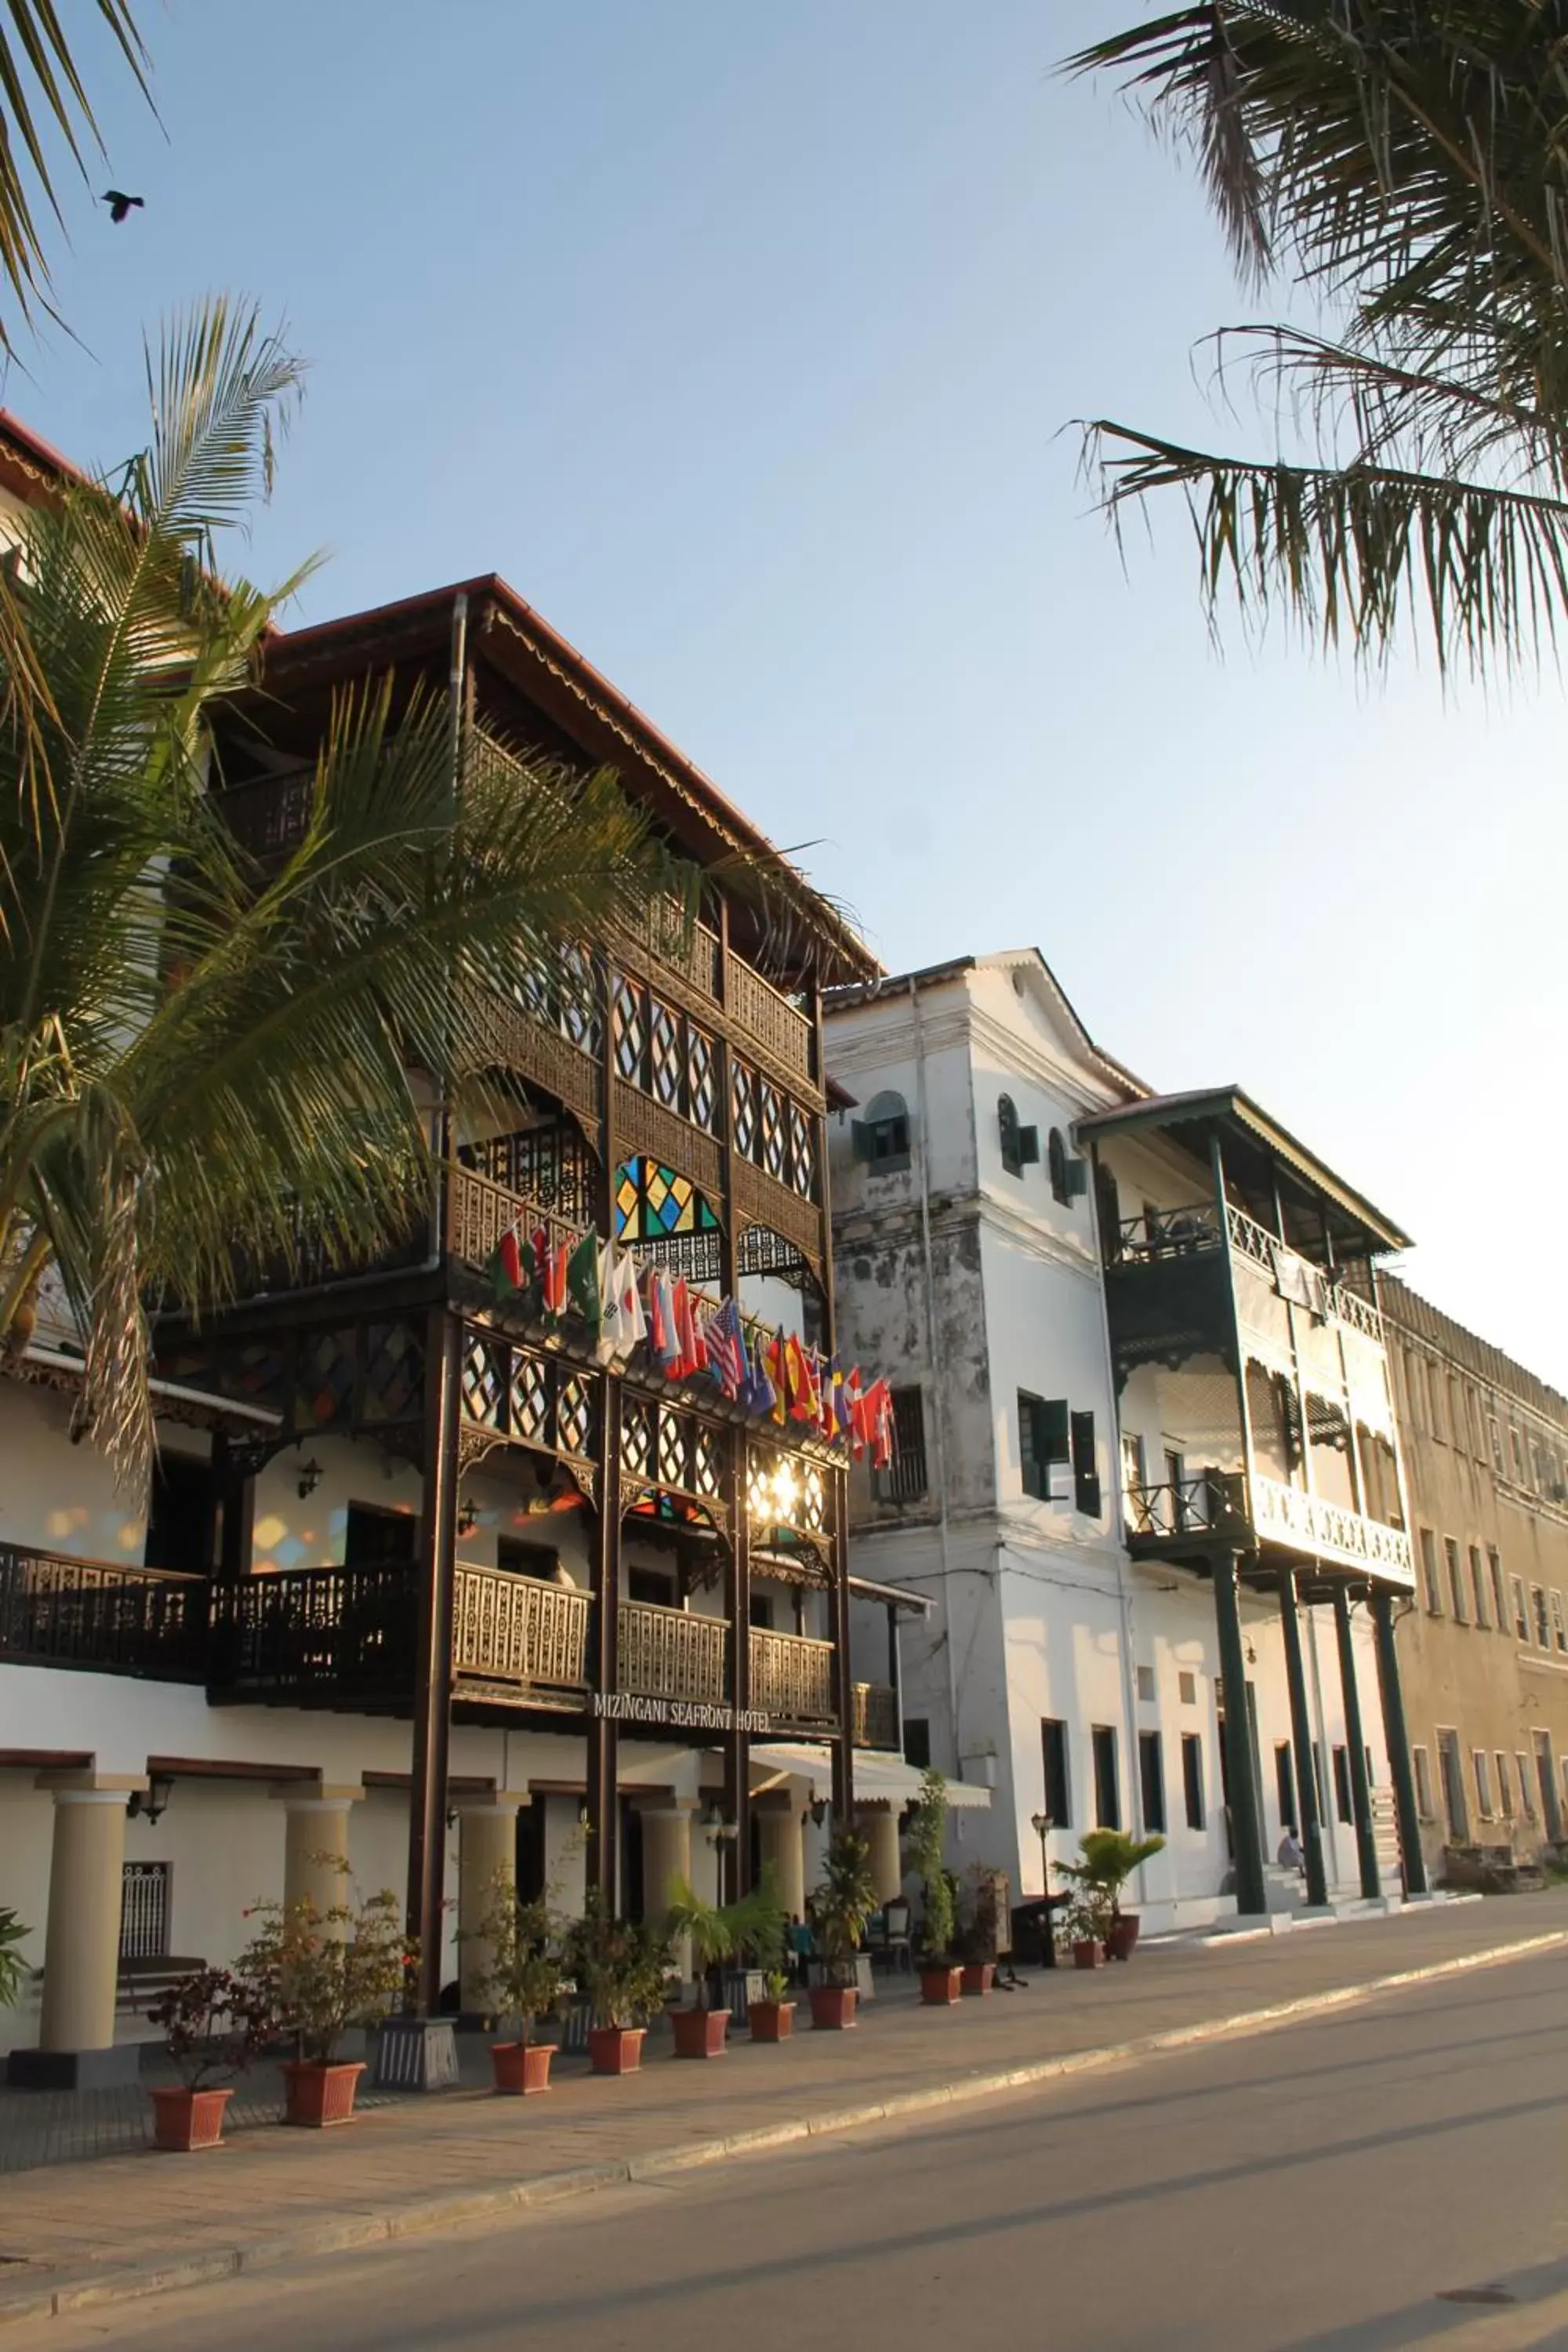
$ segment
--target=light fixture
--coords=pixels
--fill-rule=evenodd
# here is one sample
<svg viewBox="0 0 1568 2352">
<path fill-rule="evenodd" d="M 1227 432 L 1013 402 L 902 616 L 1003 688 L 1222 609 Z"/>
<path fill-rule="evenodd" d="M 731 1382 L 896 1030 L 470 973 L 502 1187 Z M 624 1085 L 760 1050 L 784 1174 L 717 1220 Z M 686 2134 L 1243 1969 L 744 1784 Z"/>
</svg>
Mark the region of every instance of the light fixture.
<svg viewBox="0 0 1568 2352">
<path fill-rule="evenodd" d="M 761 1470 L 751 1489 L 751 1515 L 755 1525 L 763 1528 L 795 1525 L 802 1491 L 801 1483 L 792 1458 L 782 1454 L 772 1468 Z"/>
<path fill-rule="evenodd" d="M 127 1817 L 143 1819 L 151 1825 L 156 1823 L 167 1808 L 174 1787 L 173 1775 L 153 1774 L 146 1790 L 132 1790 L 127 1800 Z"/>
<path fill-rule="evenodd" d="M 1031 1824 L 1040 1841 L 1042 1870 L 1042 1895 L 1040 1932 L 1041 1969 L 1055 1969 L 1057 1962 L 1049 1878 L 1047 1835 L 1056 1823 L 1047 1811 L 1037 1811 L 1031 1816 Z"/>
<path fill-rule="evenodd" d="M 463 1497 L 459 1504 L 457 1523 L 457 1531 L 459 1536 L 465 1537 L 473 1533 L 478 1524 L 479 1513 L 474 1499 L 470 1496 Z"/>
<path fill-rule="evenodd" d="M 590 1826 L 591 1817 L 587 1801 L 585 1796 L 579 1801 L 577 1819 L 579 1827 L 584 1829 Z"/>
<path fill-rule="evenodd" d="M 707 1842 L 718 1852 L 722 1845 L 738 1838 L 738 1824 L 726 1819 L 716 1799 L 710 1805 L 704 1820 L 704 1827 Z"/>
<path fill-rule="evenodd" d="M 297 1484 L 300 1499 L 306 1499 L 313 1493 L 323 1474 L 322 1465 L 312 1457 L 300 1465 Z"/>
<path fill-rule="evenodd" d="M 805 1810 L 815 1826 L 820 1829 L 825 1823 L 829 1810 L 826 1801 L 814 1797 Z"/>
</svg>

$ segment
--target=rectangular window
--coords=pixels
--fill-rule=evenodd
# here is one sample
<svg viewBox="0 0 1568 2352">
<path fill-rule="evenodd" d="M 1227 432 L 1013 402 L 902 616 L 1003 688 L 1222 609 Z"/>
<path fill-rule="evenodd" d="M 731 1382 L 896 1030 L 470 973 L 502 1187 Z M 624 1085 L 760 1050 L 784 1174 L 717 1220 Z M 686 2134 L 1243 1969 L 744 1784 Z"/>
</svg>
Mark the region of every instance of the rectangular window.
<svg viewBox="0 0 1568 2352">
<path fill-rule="evenodd" d="M 1188 1733 L 1182 1736 L 1182 1766 L 1186 1822 L 1189 1830 L 1201 1831 L 1205 1825 L 1203 1746 L 1200 1735 Z M 1564 1758 L 1565 1781 L 1568 1781 L 1568 1758 Z"/>
<path fill-rule="evenodd" d="M 1493 1815 L 1493 1804 L 1490 1760 L 1486 1751 L 1478 1749 L 1471 1754 L 1478 1812 L 1482 1819 L 1490 1819 Z"/>
<path fill-rule="evenodd" d="M 1292 1756 L 1289 1743 L 1277 1743 L 1275 1749 L 1275 1762 L 1279 1811 L 1282 1826 L 1294 1830 L 1298 1825 Z"/>
<path fill-rule="evenodd" d="M 1515 1759 L 1517 1769 L 1521 1811 L 1527 1821 L 1533 1822 L 1536 1817 L 1535 1795 L 1529 1758 L 1524 1753 L 1517 1753 Z"/>
<path fill-rule="evenodd" d="M 1163 1834 L 1166 1829 L 1165 1796 L 1161 1734 L 1154 1731 L 1143 1731 L 1139 1734 L 1139 1757 L 1143 1832 L 1146 1835 Z"/>
<path fill-rule="evenodd" d="M 1488 1428 L 1491 1458 L 1494 1473 L 1500 1476 L 1505 1475 L 1506 1465 L 1500 1421 L 1494 1416 L 1488 1416 Z"/>
<path fill-rule="evenodd" d="M 1340 1822 L 1347 1823 L 1353 1820 L 1353 1805 L 1352 1788 L 1348 1748 L 1340 1744 L 1332 1748 L 1332 1765 L 1337 1816 Z"/>
<path fill-rule="evenodd" d="M 1097 1826 L 1117 1830 L 1121 1826 L 1121 1814 L 1116 1728 L 1110 1726 L 1092 1726 L 1091 1730 L 1095 1780 Z"/>
<path fill-rule="evenodd" d="M 1510 1590 L 1512 1598 L 1514 1628 L 1518 1640 L 1527 1643 L 1531 1636 L 1523 1580 L 1517 1576 L 1510 1579 Z"/>
<path fill-rule="evenodd" d="M 1068 1500 L 1068 1467 L 1070 1461 L 1069 1414 L 1066 1401 L 1047 1401 L 1022 1391 L 1016 1392 L 1023 1493 L 1043 1500 Z"/>
<path fill-rule="evenodd" d="M 1487 1628 L 1491 1622 L 1489 1606 L 1488 1582 L 1480 1547 L 1472 1544 L 1468 1548 L 1468 1559 L 1475 1610 L 1475 1620 L 1479 1628 Z"/>
<path fill-rule="evenodd" d="M 1073 1412 L 1070 1417 L 1070 1446 L 1074 1485 L 1074 1502 L 1077 1511 L 1086 1516 L 1098 1518 L 1101 1510 L 1101 1493 L 1098 1467 L 1095 1434 L 1095 1417 L 1093 1412 Z"/>
<path fill-rule="evenodd" d="M 1509 1433 L 1511 1469 L 1513 1481 L 1522 1486 L 1526 1480 L 1525 1459 L 1521 1434 L 1518 1428 L 1510 1425 Z"/>
<path fill-rule="evenodd" d="M 1531 1591 L 1531 1618 L 1536 1643 L 1543 1650 L 1552 1647 L 1545 1592 L 1541 1586 L 1532 1586 Z"/>
<path fill-rule="evenodd" d="M 929 1769 L 931 1759 L 929 1719 L 905 1717 L 903 1727 L 904 1761 L 919 1769 Z"/>
<path fill-rule="evenodd" d="M 1501 1751 L 1495 1751 L 1494 1756 L 1500 1808 L 1504 1819 L 1512 1820 L 1515 1811 L 1511 1781 L 1507 1755 Z"/>
<path fill-rule="evenodd" d="M 1488 1561 L 1494 1609 L 1494 1621 L 1499 1630 L 1507 1632 L 1508 1615 L 1502 1566 L 1500 1554 L 1496 1548 L 1488 1547 Z"/>
<path fill-rule="evenodd" d="M 207 1575 L 213 1564 L 208 1556 L 214 1490 L 212 1466 L 204 1459 L 164 1451 L 155 1461 L 151 1482 L 142 1559 L 148 1567 L 200 1575 Z"/>
<path fill-rule="evenodd" d="M 415 1557 L 416 1525 L 414 1513 L 352 1501 L 347 1506 L 343 1564 L 350 1568 L 411 1564 Z"/>
<path fill-rule="evenodd" d="M 1560 1591 L 1553 1589 L 1550 1595 L 1551 1613 L 1553 1646 L 1560 1653 L 1568 1653 L 1568 1620 L 1565 1620 L 1563 1597 Z"/>
<path fill-rule="evenodd" d="M 627 1598 L 632 1603 L 676 1609 L 679 1604 L 678 1586 L 674 1574 L 660 1570 L 629 1565 L 627 1572 Z"/>
<path fill-rule="evenodd" d="M 1141 1497 L 1146 1484 L 1146 1462 L 1144 1439 L 1141 1434 L 1124 1431 L 1121 1435 L 1121 1449 L 1123 1493 L 1130 1498 Z M 1129 1517 L 1133 1519 L 1134 1514 L 1130 1511 Z"/>
<path fill-rule="evenodd" d="M 1405 1389 L 1408 1414 L 1413 1425 L 1419 1429 L 1426 1427 L 1426 1419 L 1422 1387 L 1420 1360 L 1414 1351 L 1406 1349 L 1403 1353 Z"/>
<path fill-rule="evenodd" d="M 1197 1696 L 1195 1675 L 1189 1671 L 1181 1671 L 1178 1675 L 1178 1696 L 1180 1703 L 1184 1706 L 1195 1706 Z"/>
<path fill-rule="evenodd" d="M 749 1599 L 749 1622 L 752 1627 L 766 1631 L 773 1630 L 773 1601 L 771 1595 L 752 1592 Z"/>
<path fill-rule="evenodd" d="M 1442 1614 L 1442 1601 L 1437 1565 L 1436 1536 L 1431 1529 L 1423 1527 L 1418 1533 L 1426 1607 L 1430 1615 Z"/>
<path fill-rule="evenodd" d="M 497 1538 L 497 1566 L 500 1570 L 544 1582 L 555 1583 L 560 1562 L 560 1552 L 552 1546 L 501 1536 Z"/>
<path fill-rule="evenodd" d="M 1072 1824 L 1067 1725 L 1061 1720 L 1042 1719 L 1041 1727 L 1044 1772 L 1044 1811 L 1058 1827 L 1068 1827 Z"/>
<path fill-rule="evenodd" d="M 1156 1697 L 1156 1683 L 1154 1670 L 1152 1665 L 1141 1664 L 1136 1667 L 1136 1686 L 1138 1698 L 1141 1703 L 1152 1704 Z"/>
<path fill-rule="evenodd" d="M 1465 1623 L 1468 1621 L 1468 1599 L 1461 1567 L 1460 1549 L 1456 1539 L 1445 1536 L 1444 1548 L 1452 1612 L 1456 1622 Z"/>
<path fill-rule="evenodd" d="M 1416 1746 L 1411 1749 L 1418 1815 L 1424 1820 L 1432 1820 L 1435 1816 L 1433 1787 L 1428 1750 L 1424 1747 Z"/>
<path fill-rule="evenodd" d="M 873 1473 L 874 1491 L 879 1500 L 900 1502 L 915 1500 L 927 1495 L 928 1481 L 922 1390 L 916 1385 L 891 1388 L 895 1444 L 892 1460 L 888 1469 Z"/>
</svg>

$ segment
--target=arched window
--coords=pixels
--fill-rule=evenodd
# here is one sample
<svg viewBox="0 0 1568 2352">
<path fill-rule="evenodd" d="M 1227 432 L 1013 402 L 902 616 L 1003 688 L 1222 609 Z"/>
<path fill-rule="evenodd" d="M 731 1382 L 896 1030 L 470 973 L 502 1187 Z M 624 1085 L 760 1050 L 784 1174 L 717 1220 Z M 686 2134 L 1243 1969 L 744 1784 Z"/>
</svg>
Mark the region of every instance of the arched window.
<svg viewBox="0 0 1568 2352">
<path fill-rule="evenodd" d="M 659 1241 L 670 1237 L 716 1232 L 719 1223 L 708 1201 L 689 1179 L 646 1156 L 635 1156 L 619 1168 L 615 1204 L 616 1239 L 631 1243 Z"/>
<path fill-rule="evenodd" d="M 1053 1196 L 1058 1202 L 1068 1203 L 1072 1196 L 1068 1187 L 1068 1155 L 1065 1139 L 1060 1129 L 1053 1127 L 1049 1133 L 1047 1149 L 1049 1181 Z"/>
<path fill-rule="evenodd" d="M 1002 1161 L 1005 1173 L 1020 1178 L 1026 1165 L 1037 1163 L 1039 1156 L 1037 1127 L 1020 1127 L 1016 1105 L 1010 1096 L 1003 1095 L 998 1099 L 998 1124 Z"/>
<path fill-rule="evenodd" d="M 852 1122 L 851 1136 L 856 1158 L 865 1163 L 872 1175 L 882 1176 L 908 1169 L 910 1163 L 910 1135 L 909 1116 L 904 1097 L 895 1091 L 885 1090 L 876 1095 L 867 1106 L 864 1118 Z"/>
</svg>

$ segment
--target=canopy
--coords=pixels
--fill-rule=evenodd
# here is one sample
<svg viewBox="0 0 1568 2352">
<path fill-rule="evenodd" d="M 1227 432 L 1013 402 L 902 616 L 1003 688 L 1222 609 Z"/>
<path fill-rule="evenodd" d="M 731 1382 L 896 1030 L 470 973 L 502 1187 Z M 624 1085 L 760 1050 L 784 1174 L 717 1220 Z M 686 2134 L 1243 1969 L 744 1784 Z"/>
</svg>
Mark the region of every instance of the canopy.
<svg viewBox="0 0 1568 2352">
<path fill-rule="evenodd" d="M 920 1769 L 894 1755 L 857 1748 L 854 1759 L 853 1781 L 857 1798 L 868 1801 L 894 1800 L 901 1804 L 920 1798 L 922 1777 Z M 821 1782 L 825 1791 L 831 1779 L 831 1756 L 826 1745 L 752 1740 L 750 1751 L 752 1767 Z M 992 1801 L 989 1789 L 951 1780 L 946 1784 L 946 1801 L 952 1809 L 986 1809 Z"/>
</svg>

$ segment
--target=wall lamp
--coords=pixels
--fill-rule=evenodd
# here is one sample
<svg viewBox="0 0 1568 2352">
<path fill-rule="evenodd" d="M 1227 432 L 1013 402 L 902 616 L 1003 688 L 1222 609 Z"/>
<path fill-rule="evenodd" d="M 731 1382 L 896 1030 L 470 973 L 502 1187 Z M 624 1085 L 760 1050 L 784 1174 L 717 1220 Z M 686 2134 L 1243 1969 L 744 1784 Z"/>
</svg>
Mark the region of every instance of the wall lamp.
<svg viewBox="0 0 1568 2352">
<path fill-rule="evenodd" d="M 157 1822 L 166 1810 L 174 1786 L 173 1776 L 153 1774 L 146 1790 L 132 1790 L 128 1798 L 126 1809 L 128 1818 L 145 1820 L 150 1825 Z"/>
<path fill-rule="evenodd" d="M 322 1466 L 313 1457 L 300 1465 L 297 1484 L 300 1499 L 306 1499 L 313 1493 L 323 1474 Z"/>
<path fill-rule="evenodd" d="M 708 1842 L 717 1852 L 726 1843 L 738 1839 L 738 1824 L 726 1819 L 716 1800 L 709 1807 L 704 1822 L 705 1834 Z"/>
<path fill-rule="evenodd" d="M 473 1498 L 469 1496 L 463 1498 L 459 1504 L 457 1520 L 457 1531 L 459 1536 L 466 1537 L 473 1533 L 478 1525 L 479 1512 Z"/>
</svg>

